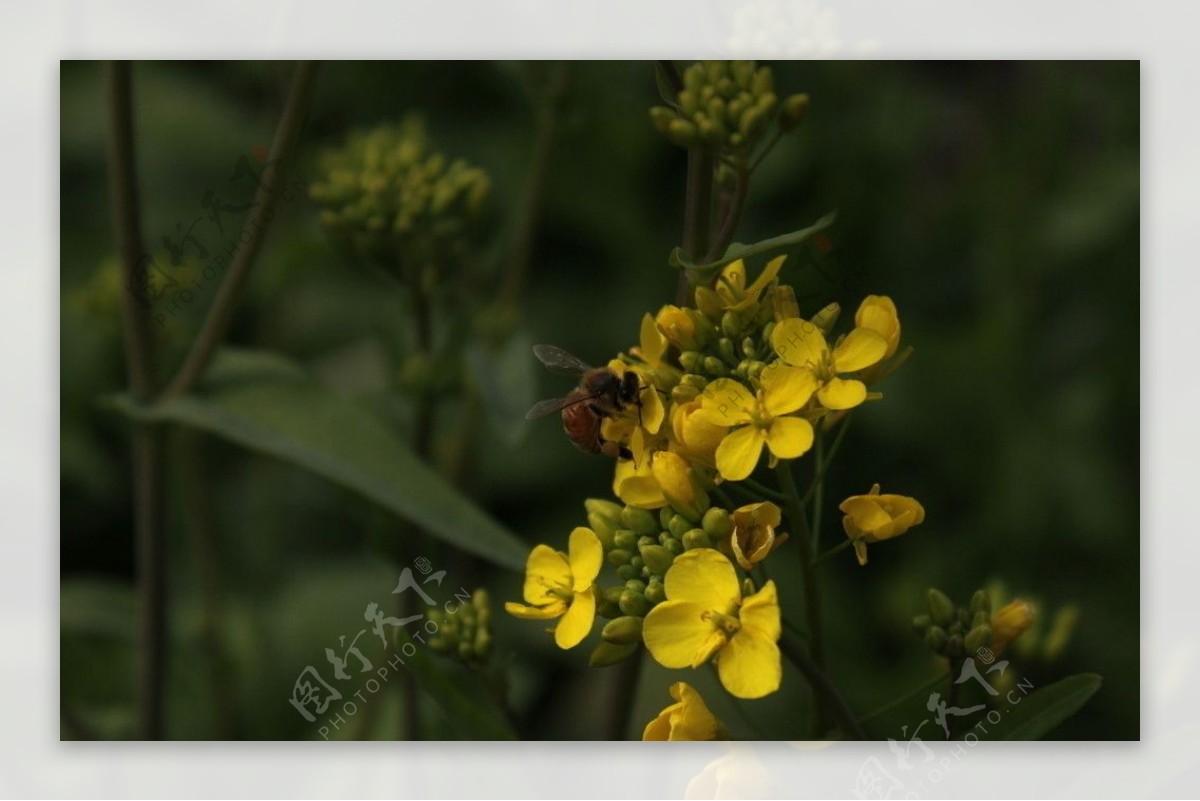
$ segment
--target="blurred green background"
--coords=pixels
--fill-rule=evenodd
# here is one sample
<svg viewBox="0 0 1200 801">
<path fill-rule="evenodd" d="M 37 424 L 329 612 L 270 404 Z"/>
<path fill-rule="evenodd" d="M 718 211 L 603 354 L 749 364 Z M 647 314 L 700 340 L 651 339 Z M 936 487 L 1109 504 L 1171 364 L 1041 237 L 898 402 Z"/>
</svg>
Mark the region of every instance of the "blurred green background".
<svg viewBox="0 0 1200 801">
<path fill-rule="evenodd" d="M 866 292 L 894 298 L 915 357 L 883 386 L 887 398 L 859 412 L 826 487 L 825 545 L 840 541 L 836 500 L 880 484 L 923 501 L 927 522 L 899 540 L 875 546 L 864 569 L 849 554 L 822 567 L 831 670 L 856 710 L 872 710 L 936 674 L 909 622 L 932 584 L 962 603 L 982 584 L 1003 580 L 1009 594 L 1036 599 L 1046 618 L 1071 603 L 1081 612 L 1074 635 L 1058 660 L 1013 657 L 1017 672 L 1040 686 L 1081 670 L 1102 674 L 1105 686 L 1054 738 L 1136 739 L 1139 731 L 1138 361 L 1139 357 L 1139 68 L 1137 63 L 774 62 L 779 92 L 810 92 L 813 106 L 798 132 L 784 139 L 756 174 L 737 240 L 749 242 L 805 226 L 832 208 L 839 212 L 829 255 L 798 249 L 782 275 L 808 297 L 808 313 L 834 298 L 851 313 Z M 305 665 L 327 668 L 322 651 L 362 627 L 363 605 L 388 598 L 398 572 L 387 552 L 405 527 L 373 504 L 309 472 L 205 434 L 171 431 L 167 471 L 170 617 L 167 735 L 173 738 L 313 739 L 318 733 L 286 702 Z M 63 62 L 61 73 L 61 687 L 64 737 L 135 737 L 135 608 L 128 424 L 98 400 L 125 387 L 106 169 L 105 85 L 102 64 Z M 685 159 L 650 126 L 646 109 L 659 101 L 651 62 L 569 64 L 520 311 L 519 328 L 598 363 L 635 343 L 640 316 L 672 300 L 676 276 L 665 259 L 680 237 Z M 281 204 L 228 341 L 285 354 L 380 418 L 402 427 L 408 413 L 395 395 L 393 357 L 407 337 L 406 306 L 395 291 L 334 253 L 318 224 L 316 205 L 302 196 Z M 489 242 L 501 248 L 520 206 L 537 127 L 536 99 L 555 68 L 544 63 L 324 63 L 301 142 L 297 172 L 312 180 L 320 153 L 356 129 L 422 112 L 436 148 L 485 168 L 493 179 Z M 133 69 L 144 236 L 150 249 L 200 215 L 204 190 L 225 186 L 236 160 L 271 141 L 293 68 L 291 63 L 140 63 Z M 494 662 L 506 669 L 527 737 L 600 739 L 612 704 L 633 703 L 631 737 L 665 704 L 670 680 L 693 680 L 737 736 L 790 738 L 804 682 L 788 668 L 782 695 L 734 708 L 706 675 L 664 671 L 648 661 L 634 695 L 614 685 L 615 669 L 588 669 L 587 646 L 561 653 L 539 625 L 508 619 L 499 604 L 520 597 L 520 576 L 429 547 L 426 556 L 451 571 L 445 587 L 487 585 L 494 599 Z M 577 453 L 552 419 L 527 427 L 516 442 L 488 422 L 470 429 L 462 485 L 497 520 L 524 539 L 563 547 L 587 497 L 609 497 L 612 463 Z M 156 330 L 164 373 L 178 363 L 216 288 L 212 283 Z M 337 736 L 397 737 L 400 696 L 391 688 Z M 470 736 L 426 701 L 426 737 Z M 461 418 L 446 413 L 438 431 L 438 459 L 451 461 Z M 539 397 L 565 393 L 571 382 L 523 366 Z M 798 574 L 783 561 L 773 570 L 786 604 L 798 601 Z M 823 257 L 834 281 L 802 267 Z M 236 233 L 244 216 L 230 213 L 223 224 Z"/>
</svg>

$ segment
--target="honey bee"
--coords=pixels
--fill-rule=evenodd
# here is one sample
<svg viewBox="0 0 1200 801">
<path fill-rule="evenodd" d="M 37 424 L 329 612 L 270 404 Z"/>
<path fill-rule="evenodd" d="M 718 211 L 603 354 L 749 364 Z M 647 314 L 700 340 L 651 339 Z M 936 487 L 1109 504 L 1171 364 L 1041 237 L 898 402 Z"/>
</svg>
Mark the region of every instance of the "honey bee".
<svg viewBox="0 0 1200 801">
<path fill-rule="evenodd" d="M 636 373 L 630 371 L 621 376 L 608 367 L 592 367 L 575 356 L 557 347 L 549 345 L 536 345 L 532 351 L 545 367 L 554 372 L 579 378 L 578 386 L 564 397 L 547 399 L 535 404 L 526 415 L 526 420 L 535 420 L 561 411 L 564 431 L 575 446 L 584 452 L 601 453 L 612 458 L 632 459 L 631 451 L 618 443 L 605 440 L 600 432 L 603 419 L 620 413 L 632 406 L 641 407 L 639 378 Z"/>
</svg>

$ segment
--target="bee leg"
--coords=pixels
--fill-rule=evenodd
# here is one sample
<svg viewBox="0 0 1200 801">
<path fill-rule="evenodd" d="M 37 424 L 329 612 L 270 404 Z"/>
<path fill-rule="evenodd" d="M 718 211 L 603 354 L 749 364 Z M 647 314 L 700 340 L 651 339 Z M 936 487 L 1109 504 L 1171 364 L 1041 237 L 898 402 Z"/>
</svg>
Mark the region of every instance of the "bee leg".
<svg viewBox="0 0 1200 801">
<path fill-rule="evenodd" d="M 632 459 L 632 453 L 625 447 L 616 442 L 606 440 L 601 443 L 600 448 L 600 452 L 609 458 L 618 459 Z"/>
</svg>

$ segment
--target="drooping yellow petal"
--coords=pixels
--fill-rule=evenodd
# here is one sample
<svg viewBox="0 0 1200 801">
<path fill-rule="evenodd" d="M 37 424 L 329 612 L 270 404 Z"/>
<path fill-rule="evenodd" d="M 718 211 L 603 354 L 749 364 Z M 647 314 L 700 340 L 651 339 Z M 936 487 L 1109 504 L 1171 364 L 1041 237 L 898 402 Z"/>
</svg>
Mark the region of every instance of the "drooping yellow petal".
<svg viewBox="0 0 1200 801">
<path fill-rule="evenodd" d="M 598 537 L 592 529 L 585 527 L 576 527 L 570 534 L 568 547 L 569 563 L 573 579 L 573 590 L 578 593 L 590 588 L 599 574 L 603 559 L 603 549 Z"/>
<path fill-rule="evenodd" d="M 781 635 L 781 613 L 775 584 L 773 580 L 767 582 L 759 591 L 745 598 L 739 611 L 739 617 L 743 632 L 755 634 L 772 642 L 777 642 Z"/>
<path fill-rule="evenodd" d="M 792 459 L 797 458 L 805 453 L 811 448 L 814 438 L 814 433 L 811 423 L 804 418 L 787 416 L 774 418 L 767 432 L 766 441 L 768 447 L 773 455 L 782 459 Z"/>
<path fill-rule="evenodd" d="M 688 551 L 676 558 L 664 578 L 664 587 L 667 599 L 673 601 L 683 601 L 699 605 L 704 610 L 729 615 L 733 613 L 741 596 L 736 572 L 731 562 L 722 553 L 710 548 L 702 548 Z"/>
<path fill-rule="evenodd" d="M 659 329 L 654 317 L 647 313 L 642 318 L 639 335 L 640 356 L 648 364 L 652 366 L 660 364 L 668 345 L 667 339 Z"/>
<path fill-rule="evenodd" d="M 845 514 L 843 522 L 847 535 L 854 539 L 866 537 L 875 538 L 892 524 L 892 519 L 887 513 L 874 499 L 867 496 L 854 496 L 845 500 L 839 507 Z"/>
<path fill-rule="evenodd" d="M 833 378 L 821 387 L 817 392 L 818 401 L 827 409 L 836 410 L 851 409 L 861 404 L 866 398 L 866 387 L 861 381 L 850 379 Z"/>
<path fill-rule="evenodd" d="M 697 667 L 708 661 L 725 642 L 724 634 L 702 616 L 707 610 L 703 605 L 681 600 L 667 600 L 655 606 L 645 617 L 643 627 L 643 639 L 652 656 L 664 667 L 673 668 Z"/>
<path fill-rule="evenodd" d="M 580 643 L 590 632 L 594 621 L 596 604 L 594 592 L 590 588 L 586 591 L 575 593 L 569 607 L 555 629 L 555 642 L 561 649 L 569 649 Z"/>
<path fill-rule="evenodd" d="M 890 296 L 868 295 L 861 303 L 855 318 L 856 327 L 870 329 L 884 337 L 888 346 L 883 358 L 888 358 L 894 354 L 897 349 L 901 335 L 901 327 L 896 307 Z"/>
<path fill-rule="evenodd" d="M 781 683 L 782 671 L 780 650 L 775 642 L 752 632 L 742 629 L 736 633 L 717 655 L 718 674 L 724 687 L 735 697 L 746 699 L 761 698 L 778 690 Z"/>
<path fill-rule="evenodd" d="M 641 390 L 640 397 L 641 408 L 640 413 L 641 424 L 650 434 L 658 434 L 665 416 L 665 409 L 659 392 L 651 382 Z"/>
<path fill-rule="evenodd" d="M 760 384 L 763 395 L 763 406 L 766 412 L 772 416 L 784 415 L 802 408 L 810 399 L 818 384 L 817 380 L 812 371 L 801 368 L 775 364 L 762 371 Z"/>
<path fill-rule="evenodd" d="M 708 384 L 701 395 L 701 408 L 699 412 L 706 421 L 717 426 L 728 427 L 745 423 L 751 420 L 751 413 L 756 409 L 756 397 L 745 385 L 733 379 L 721 378 Z"/>
<path fill-rule="evenodd" d="M 565 590 L 571 587 L 571 570 L 567 560 L 563 554 L 546 545 L 536 545 L 527 558 L 526 574 L 523 589 L 523 597 L 528 604 L 542 605 L 556 599 L 553 590 Z"/>
<path fill-rule="evenodd" d="M 718 471 L 726 480 L 739 481 L 749 476 L 758 464 L 766 437 L 765 433 L 755 425 L 740 427 L 732 431 L 723 439 L 716 452 L 716 463 Z"/>
<path fill-rule="evenodd" d="M 833 351 L 833 362 L 835 370 L 839 373 L 853 372 L 867 368 L 879 362 L 887 351 L 887 341 L 878 332 L 865 328 L 854 328 Z"/>
<path fill-rule="evenodd" d="M 726 428 L 713 424 L 697 413 L 701 406 L 701 401 L 693 401 L 677 409 L 674 430 L 676 437 L 688 451 L 707 460 L 709 467 L 713 465 L 715 451 L 726 434 Z"/>
<path fill-rule="evenodd" d="M 506 612 L 518 618 L 526 620 L 546 620 L 556 618 L 564 614 L 567 609 L 566 603 L 558 599 L 545 606 L 529 606 L 513 602 L 505 602 L 505 608 Z"/>
<path fill-rule="evenodd" d="M 782 361 L 789 365 L 799 367 L 815 368 L 824 362 L 828 354 L 828 346 L 822 333 L 812 322 L 801 319 L 787 319 L 776 324 L 771 337 L 773 347 Z"/>
<path fill-rule="evenodd" d="M 657 481 L 653 476 L 649 459 L 643 459 L 636 462 L 627 460 L 618 460 L 614 473 L 613 493 L 625 504 L 645 509 L 656 509 L 666 505 L 666 500 Z"/>
</svg>

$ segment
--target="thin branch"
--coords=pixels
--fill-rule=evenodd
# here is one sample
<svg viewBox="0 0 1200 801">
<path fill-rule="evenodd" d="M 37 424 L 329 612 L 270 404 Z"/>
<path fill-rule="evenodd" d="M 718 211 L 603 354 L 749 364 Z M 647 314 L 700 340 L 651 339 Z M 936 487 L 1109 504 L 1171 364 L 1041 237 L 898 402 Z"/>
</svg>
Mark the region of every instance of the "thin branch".
<svg viewBox="0 0 1200 801">
<path fill-rule="evenodd" d="M 802 646 L 789 635 L 785 633 L 781 638 L 779 644 L 781 652 L 797 667 L 810 683 L 816 696 L 824 700 L 843 729 L 852 739 L 865 740 L 867 735 L 845 701 L 821 668 Z"/>
<path fill-rule="evenodd" d="M 252 212 L 239 240 L 242 245 L 219 288 L 202 328 L 184 362 L 164 393 L 165 398 L 186 393 L 199 380 L 226 334 L 243 291 L 251 268 L 261 247 L 267 229 L 274 216 L 281 192 L 275 190 L 279 188 L 290 166 L 298 137 L 312 98 L 317 68 L 316 62 L 303 61 L 299 63 L 279 125 L 269 152 L 268 162 L 260 178 Z"/>
</svg>

